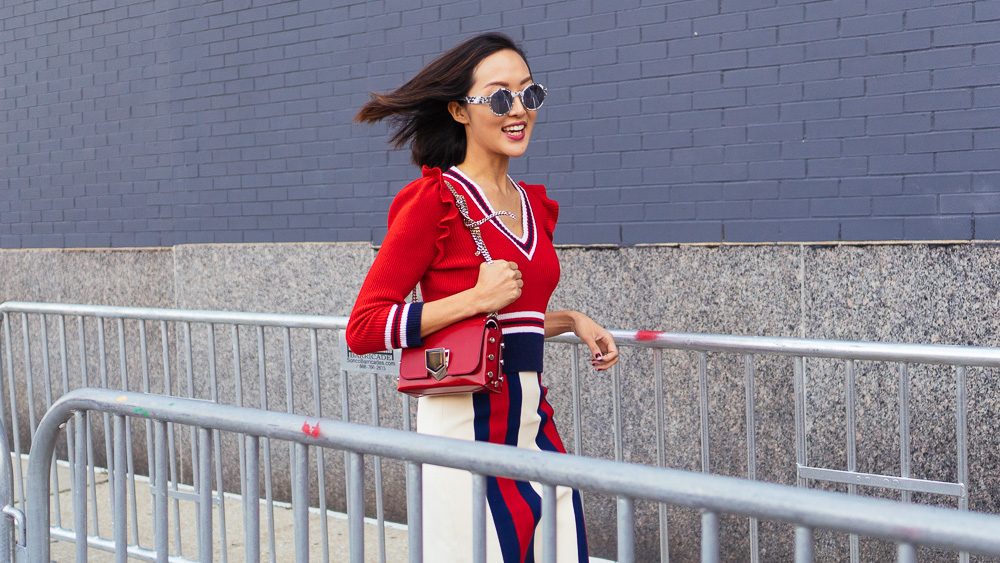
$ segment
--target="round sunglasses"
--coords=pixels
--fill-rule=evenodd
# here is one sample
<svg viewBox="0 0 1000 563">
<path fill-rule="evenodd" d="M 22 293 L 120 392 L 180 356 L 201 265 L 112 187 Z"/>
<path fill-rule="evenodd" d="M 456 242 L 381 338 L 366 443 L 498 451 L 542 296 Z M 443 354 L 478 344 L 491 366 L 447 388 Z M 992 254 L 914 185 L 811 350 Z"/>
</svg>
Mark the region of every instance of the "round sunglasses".
<svg viewBox="0 0 1000 563">
<path fill-rule="evenodd" d="M 472 104 L 487 104 L 496 116 L 503 116 L 510 112 L 513 106 L 514 97 L 520 96 L 525 109 L 533 111 L 538 110 L 542 105 L 546 97 L 547 90 L 542 84 L 532 83 L 519 92 L 512 92 L 506 88 L 499 88 L 489 96 L 477 96 L 465 97 L 464 102 Z"/>
</svg>

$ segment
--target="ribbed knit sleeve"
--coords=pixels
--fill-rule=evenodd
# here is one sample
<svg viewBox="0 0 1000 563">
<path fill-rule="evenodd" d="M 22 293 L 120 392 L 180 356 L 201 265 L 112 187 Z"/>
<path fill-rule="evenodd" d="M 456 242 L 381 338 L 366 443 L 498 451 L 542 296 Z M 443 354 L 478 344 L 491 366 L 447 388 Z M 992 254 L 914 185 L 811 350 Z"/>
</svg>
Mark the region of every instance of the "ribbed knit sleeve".
<svg viewBox="0 0 1000 563">
<path fill-rule="evenodd" d="M 387 234 L 366 277 L 350 317 L 346 333 L 348 346 L 355 354 L 364 354 L 396 348 L 421 346 L 420 325 L 423 302 L 407 303 L 406 299 L 429 267 L 440 259 L 444 240 L 449 230 L 447 222 L 458 213 L 450 196 L 442 194 L 441 170 L 424 168 L 423 177 L 409 184 L 394 199 L 389 210 Z"/>
</svg>

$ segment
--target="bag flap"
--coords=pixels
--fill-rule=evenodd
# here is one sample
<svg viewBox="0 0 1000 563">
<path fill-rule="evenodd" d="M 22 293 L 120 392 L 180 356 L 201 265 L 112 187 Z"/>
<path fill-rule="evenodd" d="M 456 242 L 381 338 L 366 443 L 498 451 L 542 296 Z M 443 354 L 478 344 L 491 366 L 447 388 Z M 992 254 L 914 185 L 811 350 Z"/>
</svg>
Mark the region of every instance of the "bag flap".
<svg viewBox="0 0 1000 563">
<path fill-rule="evenodd" d="M 430 376 L 426 370 L 424 350 L 434 348 L 446 348 L 449 352 L 448 375 L 465 375 L 477 371 L 480 363 L 487 330 L 486 323 L 486 316 L 482 315 L 469 318 L 451 325 L 424 338 L 422 347 L 403 349 L 401 364 L 401 377 L 405 379 L 419 379 Z"/>
</svg>

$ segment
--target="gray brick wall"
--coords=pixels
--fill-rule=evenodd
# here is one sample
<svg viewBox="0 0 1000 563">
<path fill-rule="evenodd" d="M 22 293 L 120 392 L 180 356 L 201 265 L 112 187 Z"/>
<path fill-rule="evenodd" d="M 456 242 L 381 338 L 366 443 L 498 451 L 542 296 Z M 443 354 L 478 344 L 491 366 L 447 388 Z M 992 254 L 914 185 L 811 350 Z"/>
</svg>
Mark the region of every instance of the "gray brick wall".
<svg viewBox="0 0 1000 563">
<path fill-rule="evenodd" d="M 355 126 L 350 120 L 370 91 L 395 88 L 431 58 L 471 33 L 500 29 L 523 41 L 538 80 L 551 90 L 527 157 L 513 162 L 514 177 L 546 186 L 563 207 L 557 243 L 615 243 L 1000 238 L 1000 11 L 997 0 L 696 0 L 664 2 L 591 0 L 478 2 L 376 0 L 335 6 L 323 1 L 187 0 L 17 0 L 0 5 L 0 247 L 124 247 L 206 242 L 381 241 L 390 197 L 417 174 L 405 152 L 387 152 L 387 126 Z"/>
</svg>

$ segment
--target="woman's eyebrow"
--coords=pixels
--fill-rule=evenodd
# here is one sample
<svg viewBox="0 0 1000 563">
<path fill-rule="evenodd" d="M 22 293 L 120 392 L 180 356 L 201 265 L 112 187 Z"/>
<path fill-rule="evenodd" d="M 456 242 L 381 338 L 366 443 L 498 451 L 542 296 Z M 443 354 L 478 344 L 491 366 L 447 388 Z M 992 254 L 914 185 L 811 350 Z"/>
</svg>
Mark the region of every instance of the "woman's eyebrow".
<svg viewBox="0 0 1000 563">
<path fill-rule="evenodd" d="M 484 85 L 484 88 L 494 85 L 498 85 L 500 86 L 507 87 L 510 85 L 504 81 L 494 81 Z M 529 76 L 524 79 L 521 82 L 522 85 L 531 82 L 532 78 Z"/>
</svg>

